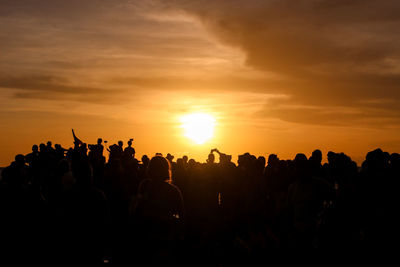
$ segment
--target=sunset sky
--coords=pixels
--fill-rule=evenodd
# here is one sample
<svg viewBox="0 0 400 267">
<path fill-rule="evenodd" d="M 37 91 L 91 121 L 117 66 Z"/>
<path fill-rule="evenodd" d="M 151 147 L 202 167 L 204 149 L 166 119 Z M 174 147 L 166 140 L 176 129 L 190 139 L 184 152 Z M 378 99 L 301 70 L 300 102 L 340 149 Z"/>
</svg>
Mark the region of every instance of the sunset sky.
<svg viewBox="0 0 400 267">
<path fill-rule="evenodd" d="M 74 128 L 79 138 L 88 143 L 95 143 L 99 136 L 112 143 L 133 138 L 137 156 L 159 152 L 180 157 L 185 154 L 203 162 L 212 148 L 231 154 L 236 162 L 238 154 L 249 152 L 258 156 L 277 153 L 281 159 L 292 158 L 299 152 L 309 155 L 318 147 L 326 155 L 327 151 L 345 152 L 360 164 L 367 152 L 378 147 L 391 152 L 400 151 L 400 1 L 392 0 L 207 0 L 191 1 L 177 0 L 163 1 L 151 0 L 0 0 L 0 166 L 7 166 L 18 153 L 29 153 L 32 145 L 52 141 L 66 148 L 72 146 L 71 128 Z M 191 113 L 205 113 L 215 118 L 214 137 L 203 144 L 196 144 L 185 137 L 181 124 L 181 117 Z"/>
</svg>

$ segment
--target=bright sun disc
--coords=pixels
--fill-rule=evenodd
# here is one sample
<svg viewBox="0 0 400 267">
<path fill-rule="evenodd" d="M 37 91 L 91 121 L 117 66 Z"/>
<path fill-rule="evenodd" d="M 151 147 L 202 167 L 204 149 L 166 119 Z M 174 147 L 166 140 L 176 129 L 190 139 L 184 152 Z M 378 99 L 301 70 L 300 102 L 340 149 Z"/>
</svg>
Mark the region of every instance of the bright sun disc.
<svg viewBox="0 0 400 267">
<path fill-rule="evenodd" d="M 214 117 L 208 114 L 202 113 L 191 113 L 193 114 L 188 114 L 181 117 L 182 128 L 184 129 L 184 135 L 191 140 L 197 144 L 203 144 L 208 140 L 213 137 L 215 122 Z"/>
</svg>

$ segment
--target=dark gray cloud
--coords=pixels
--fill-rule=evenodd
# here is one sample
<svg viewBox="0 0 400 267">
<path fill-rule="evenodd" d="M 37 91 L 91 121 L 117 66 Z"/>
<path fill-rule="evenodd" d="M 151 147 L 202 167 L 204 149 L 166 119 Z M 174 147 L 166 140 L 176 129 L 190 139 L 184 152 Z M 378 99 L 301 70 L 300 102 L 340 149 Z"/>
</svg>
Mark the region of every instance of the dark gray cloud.
<svg viewBox="0 0 400 267">
<path fill-rule="evenodd" d="M 263 1 L 259 0 L 241 1 L 182 1 L 170 1 L 165 5 L 167 9 L 178 9 L 198 17 L 210 31 L 224 43 L 242 49 L 247 55 L 247 64 L 258 69 L 284 75 L 288 79 L 282 81 L 282 92 L 292 96 L 294 104 L 302 105 L 329 106 L 365 108 L 359 100 L 392 99 L 396 103 L 400 102 L 400 22 L 400 2 L 391 0 L 341 0 L 337 1 L 325 0 L 306 1 L 300 0 Z M 311 115 L 318 111 L 309 110 L 304 112 L 309 113 L 315 122 L 334 121 L 332 116 Z M 284 110 L 278 109 L 283 112 L 275 112 L 279 117 L 304 122 L 301 118 Z M 381 106 L 389 116 L 397 116 L 400 108 L 393 105 Z M 346 118 L 357 118 L 358 115 L 346 114 Z M 361 112 L 358 116 L 364 116 L 366 112 Z M 286 112 L 287 116 L 282 115 Z"/>
<path fill-rule="evenodd" d="M 262 109 L 254 114 L 256 118 L 278 118 L 285 121 L 307 124 L 333 126 L 341 126 L 343 127 L 352 126 L 372 128 L 381 127 L 379 128 L 391 127 L 400 125 L 400 101 L 389 99 L 376 99 L 373 101 L 360 101 L 351 106 L 325 105 L 299 105 L 295 98 L 271 98 Z"/>
<path fill-rule="evenodd" d="M 337 1 L 326 0 L 312 1 L 297 0 L 267 1 L 252 0 L 248 1 L 174 1 L 177 7 L 197 15 L 220 39 L 228 43 L 241 47 L 248 54 L 248 63 L 264 69 L 288 72 L 308 72 L 312 66 L 316 68 L 338 64 L 378 63 L 388 56 L 400 56 L 397 48 L 399 43 L 400 3 L 396 1 L 357 0 Z"/>
<path fill-rule="evenodd" d="M 8 75 L 2 74 L 0 77 L 0 88 L 12 89 L 16 98 L 36 99 L 59 100 L 76 100 L 82 102 L 92 102 L 96 103 L 101 102 L 114 102 L 111 100 L 119 97 L 124 92 L 120 89 L 116 90 L 94 87 L 84 86 L 72 84 L 69 80 L 61 76 L 49 75 Z"/>
<path fill-rule="evenodd" d="M 19 16 L 40 17 L 44 19 L 54 19 L 54 20 L 66 18 L 89 17 L 87 12 L 92 11 L 92 15 L 104 10 L 104 11 L 117 5 L 119 1 L 97 0 L 87 0 L 83 1 L 77 0 L 71 0 L 67 1 L 59 0 L 2 0 L 1 3 L 0 15 L 5 16 L 13 16 L 11 17 Z M 127 1 L 120 1 L 121 2 L 129 2 Z"/>
</svg>

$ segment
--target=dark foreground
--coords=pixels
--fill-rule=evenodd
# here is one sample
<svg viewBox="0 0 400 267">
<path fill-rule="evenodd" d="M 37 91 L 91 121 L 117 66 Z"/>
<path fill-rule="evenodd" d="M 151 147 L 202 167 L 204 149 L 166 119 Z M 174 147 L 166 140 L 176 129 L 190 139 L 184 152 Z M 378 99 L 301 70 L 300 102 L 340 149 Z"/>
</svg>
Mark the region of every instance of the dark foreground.
<svg viewBox="0 0 400 267">
<path fill-rule="evenodd" d="M 271 248 L 380 248 L 390 245 L 397 225 L 398 201 L 398 187 L 400 176 L 400 156 L 376 150 L 369 153 L 361 167 L 344 154 L 329 152 L 327 156 L 328 164 L 321 165 L 322 153 L 317 150 L 309 157 L 300 153 L 292 160 L 280 160 L 277 155 L 270 154 L 267 163 L 264 157 L 256 157 L 247 153 L 240 156 L 236 165 L 231 160 L 231 156 L 212 150 L 206 163 L 196 162 L 185 157 L 174 160 L 170 154 L 166 161 L 160 154 L 150 161 L 145 155 L 139 162 L 135 157 L 135 150 L 130 145 L 123 150 L 122 144 L 111 146 L 109 161 L 105 162 L 101 140 L 89 150 L 80 140 L 75 139 L 75 147 L 67 151 L 58 146 L 42 145 L 25 156 L 19 154 L 11 165 L 3 170 L 0 191 L 0 207 L 2 242 L 2 257 L 6 256 L 15 261 L 98 264 L 126 265 L 138 263 L 157 264 L 174 263 L 192 265 L 228 265 L 244 262 L 248 264 L 267 257 L 271 252 Z M 214 152 L 219 158 L 219 163 L 214 162 Z M 171 167 L 172 177 L 168 172 Z"/>
</svg>

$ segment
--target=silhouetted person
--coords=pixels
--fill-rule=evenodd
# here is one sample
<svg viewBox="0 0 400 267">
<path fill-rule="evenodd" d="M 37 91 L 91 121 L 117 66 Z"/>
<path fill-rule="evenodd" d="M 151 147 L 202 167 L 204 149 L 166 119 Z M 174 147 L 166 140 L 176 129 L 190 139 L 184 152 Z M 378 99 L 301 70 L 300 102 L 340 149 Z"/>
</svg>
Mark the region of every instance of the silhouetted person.
<svg viewBox="0 0 400 267">
<path fill-rule="evenodd" d="M 97 142 L 98 150 L 98 154 L 99 152 L 100 156 L 103 156 L 103 152 L 104 148 L 102 144 L 103 141 L 102 138 L 98 138 Z"/>
<path fill-rule="evenodd" d="M 65 157 L 65 153 L 67 150 L 63 148 L 62 147 L 60 144 L 55 144 L 55 155 L 56 159 L 58 162 L 64 158 Z"/>
<path fill-rule="evenodd" d="M 109 146 L 108 151 L 110 152 L 109 157 L 109 161 L 118 160 L 122 159 L 122 155 L 123 151 L 121 150 L 120 146 L 119 146 L 115 144 Z"/>
<path fill-rule="evenodd" d="M 329 202 L 334 197 L 334 192 L 332 187 L 322 179 L 312 177 L 310 164 L 304 154 L 297 154 L 294 161 L 296 173 L 296 179 L 294 183 L 290 185 L 288 196 L 289 213 L 292 223 L 292 245 L 299 248 L 315 246 L 316 233 L 318 220 L 318 215 L 324 210 L 324 203 Z"/>
<path fill-rule="evenodd" d="M 29 169 L 25 162 L 25 158 L 23 154 L 19 154 L 15 156 L 15 161 L 11 163 L 11 165 L 6 168 L 2 171 L 2 182 L 7 184 L 11 186 L 19 187 L 26 186 L 29 180 Z"/>
<path fill-rule="evenodd" d="M 314 164 L 314 161 L 317 165 L 321 165 L 322 159 L 322 153 L 321 151 L 317 149 L 318 150 L 316 150 L 312 152 L 312 157 L 311 155 L 310 159 Z"/>
<path fill-rule="evenodd" d="M 213 153 L 211 153 L 208 155 L 207 162 L 207 163 L 212 164 L 215 162 L 215 157 Z"/>
<path fill-rule="evenodd" d="M 379 149 L 369 152 L 360 168 L 347 154 L 328 151 L 327 161 L 322 167 L 322 152 L 316 149 L 308 159 L 304 154 L 297 154 L 294 159 L 282 160 L 275 154 L 269 154 L 267 166 L 264 157 L 245 153 L 238 156 L 237 167 L 231 156 L 216 149 L 211 150 L 205 162 L 198 162 L 185 156 L 173 162 L 173 156 L 168 153 L 166 160 L 160 152 L 150 160 L 145 154 L 138 162 L 130 139 L 124 151 L 122 141 L 109 147 L 109 159 L 106 164 L 101 137 L 94 145 L 86 145 L 73 132 L 74 144 L 67 152 L 57 143 L 53 149 L 51 141 L 47 144 L 34 145 L 31 152 L 25 156 L 18 154 L 10 165 L 2 170 L 0 185 L 0 219 L 1 238 L 8 247 L 27 258 L 30 251 L 37 255 L 69 263 L 100 264 L 104 256 L 111 259 L 113 264 L 125 266 L 137 264 L 141 259 L 150 263 L 171 263 L 185 255 L 191 259 L 202 259 L 209 264 L 228 265 L 242 259 L 247 263 L 252 259 L 258 259 L 275 247 L 368 248 L 389 246 L 396 241 L 398 198 L 397 192 L 400 179 L 400 157 L 398 153 L 389 153 Z M 219 161 L 216 160 L 214 152 L 219 154 Z"/>
<path fill-rule="evenodd" d="M 189 158 L 188 160 L 188 156 L 184 155 L 182 158 L 183 162 L 183 165 L 186 169 L 187 167 Z"/>
<path fill-rule="evenodd" d="M 95 161 L 102 161 L 103 155 L 104 147 L 102 144 L 103 141 L 102 138 L 98 138 L 97 143 L 97 144 L 88 146 L 90 150 L 91 154 L 92 155 L 90 155 L 94 162 Z"/>
<path fill-rule="evenodd" d="M 121 152 L 121 156 L 124 150 L 123 145 L 123 141 L 119 140 L 121 141 L 118 141 L 118 145 Z"/>
<path fill-rule="evenodd" d="M 167 153 L 166 159 L 169 161 L 172 166 L 173 162 L 174 156 L 169 153 Z"/>
<path fill-rule="evenodd" d="M 318 150 L 313 151 L 312 155 L 309 159 L 312 175 L 316 177 L 323 178 L 324 175 L 322 166 L 321 161 L 322 163 L 322 153 L 321 151 L 317 149 Z"/>
<path fill-rule="evenodd" d="M 89 160 L 93 169 L 93 180 L 94 186 L 95 186 L 100 189 L 104 189 L 104 175 L 105 157 L 103 156 L 104 146 L 102 145 L 103 139 L 98 137 L 97 144 L 88 146 L 90 151 L 89 152 Z"/>
<path fill-rule="evenodd" d="M 52 154 L 55 154 L 55 150 L 52 146 L 52 142 L 50 141 L 48 141 L 47 144 L 47 151 Z"/>
<path fill-rule="evenodd" d="M 30 172 L 32 177 L 32 181 L 31 182 L 34 187 L 38 190 L 39 190 L 40 169 L 39 154 L 39 148 L 37 145 L 33 145 L 32 148 L 32 152 L 26 155 L 25 158 L 26 162 L 29 166 Z"/>
<path fill-rule="evenodd" d="M 32 148 L 32 152 L 28 154 L 25 156 L 27 164 L 28 163 L 31 167 L 31 165 L 35 165 L 37 163 L 39 155 L 39 147 L 37 145 L 33 145 Z"/>
<path fill-rule="evenodd" d="M 124 152 L 124 157 L 129 159 L 133 159 L 135 157 L 135 153 L 136 153 L 134 148 L 132 146 L 133 139 L 130 139 L 127 144 L 129 145 L 125 148 L 123 154 Z"/>
<path fill-rule="evenodd" d="M 101 265 L 103 259 L 106 239 L 105 232 L 109 214 L 108 207 L 108 203 L 104 193 L 93 186 L 92 181 L 92 176 L 90 168 L 89 161 L 78 157 L 73 159 L 73 166 L 75 166 L 72 172 L 76 182 L 71 188 L 64 188 L 64 191 L 60 193 L 61 196 L 57 208 L 59 212 L 55 215 L 59 226 L 62 230 L 59 237 L 55 240 L 60 246 L 59 250 L 60 256 L 65 262 L 75 264 L 78 262 L 89 265 Z M 62 173 L 67 174 L 69 170 L 68 162 L 63 161 L 64 165 L 60 165 Z"/>
<path fill-rule="evenodd" d="M 141 164 L 139 166 L 139 177 L 142 181 L 143 180 L 147 178 L 147 171 L 148 165 L 150 161 L 150 160 L 147 155 L 143 155 L 141 159 Z"/>
<path fill-rule="evenodd" d="M 170 262 L 167 255 L 173 255 L 177 242 L 182 238 L 184 218 L 184 210 L 183 199 L 180 190 L 171 183 L 171 168 L 168 160 L 160 156 L 155 156 L 150 160 L 148 168 L 148 179 L 142 181 L 139 187 L 136 199 L 132 204 L 132 209 L 133 220 L 137 228 L 140 240 L 145 243 L 139 243 L 139 246 L 143 246 L 144 252 L 150 256 L 149 260 L 160 263 L 166 260 Z"/>
</svg>

